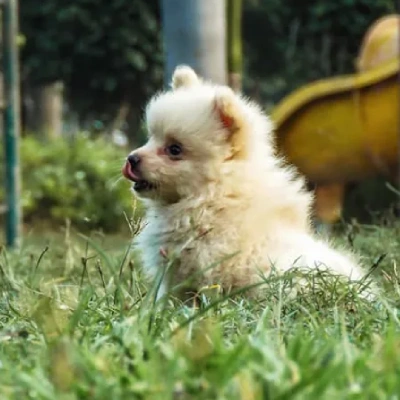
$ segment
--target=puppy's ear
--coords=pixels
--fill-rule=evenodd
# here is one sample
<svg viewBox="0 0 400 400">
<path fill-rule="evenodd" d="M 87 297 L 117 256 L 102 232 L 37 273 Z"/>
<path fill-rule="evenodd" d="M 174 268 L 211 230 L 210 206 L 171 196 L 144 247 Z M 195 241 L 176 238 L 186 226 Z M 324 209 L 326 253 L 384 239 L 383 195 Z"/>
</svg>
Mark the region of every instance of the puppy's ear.
<svg viewBox="0 0 400 400">
<path fill-rule="evenodd" d="M 243 159 L 246 157 L 248 148 L 246 135 L 247 129 L 247 123 L 242 110 L 240 102 L 237 98 L 233 90 L 228 87 L 222 87 L 218 89 L 214 99 L 214 108 L 216 115 L 222 126 L 228 132 L 227 139 L 231 145 L 232 153 L 230 159 Z"/>
<path fill-rule="evenodd" d="M 173 74 L 171 87 L 175 90 L 182 87 L 187 87 L 194 86 L 200 84 L 200 79 L 192 68 L 188 66 L 184 65 L 179 65 L 175 70 Z"/>
</svg>

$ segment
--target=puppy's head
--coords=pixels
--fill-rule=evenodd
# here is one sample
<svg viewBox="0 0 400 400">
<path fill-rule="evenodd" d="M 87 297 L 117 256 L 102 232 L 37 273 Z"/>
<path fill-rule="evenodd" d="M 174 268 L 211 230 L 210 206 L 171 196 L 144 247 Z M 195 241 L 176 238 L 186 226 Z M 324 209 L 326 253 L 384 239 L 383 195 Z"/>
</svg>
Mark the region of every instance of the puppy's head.
<svg viewBox="0 0 400 400">
<path fill-rule="evenodd" d="M 235 161 L 249 159 L 251 148 L 251 125 L 257 122 L 265 127 L 265 122 L 258 109 L 244 100 L 229 88 L 224 86 L 215 86 L 200 79 L 192 69 L 186 66 L 179 66 L 174 72 L 172 82 L 172 90 L 153 96 L 146 108 L 145 117 L 148 133 L 148 143 L 130 153 L 123 169 L 124 176 L 134 182 L 134 189 L 139 196 L 169 203 L 174 203 L 187 196 L 198 194 L 210 182 L 218 183 L 222 178 L 226 165 Z"/>
</svg>

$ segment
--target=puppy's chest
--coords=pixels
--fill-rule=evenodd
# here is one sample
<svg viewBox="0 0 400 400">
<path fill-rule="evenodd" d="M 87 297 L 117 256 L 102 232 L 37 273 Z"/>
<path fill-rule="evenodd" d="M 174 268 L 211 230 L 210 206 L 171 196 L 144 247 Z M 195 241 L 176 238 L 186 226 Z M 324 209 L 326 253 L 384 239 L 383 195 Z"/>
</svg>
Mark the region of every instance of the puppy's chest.
<svg viewBox="0 0 400 400">
<path fill-rule="evenodd" d="M 209 257 L 205 256 L 210 253 L 214 253 L 218 246 L 216 246 L 217 242 L 211 246 L 216 240 L 215 233 L 215 229 L 213 229 L 211 221 L 200 218 L 196 220 L 188 217 L 183 216 L 178 219 L 155 219 L 149 222 L 141 235 L 141 242 L 142 246 L 148 249 L 152 249 L 153 254 L 158 253 L 160 257 L 177 257 L 181 262 L 193 264 L 202 263 L 201 260 Z"/>
</svg>

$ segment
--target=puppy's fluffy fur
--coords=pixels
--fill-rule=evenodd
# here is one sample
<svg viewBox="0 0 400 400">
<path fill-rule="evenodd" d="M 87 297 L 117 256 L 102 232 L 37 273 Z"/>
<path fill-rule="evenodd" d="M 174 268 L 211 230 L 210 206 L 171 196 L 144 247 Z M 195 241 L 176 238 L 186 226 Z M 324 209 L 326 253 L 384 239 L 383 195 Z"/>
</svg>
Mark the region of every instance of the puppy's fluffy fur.
<svg viewBox="0 0 400 400">
<path fill-rule="evenodd" d="M 146 144 L 132 153 L 140 157 L 140 162 L 133 170 L 128 166 L 124 175 L 137 183 L 137 194 L 144 202 L 147 209 L 146 225 L 136 240 L 142 252 L 144 270 L 153 277 L 160 268 L 165 268 L 165 257 L 176 257 L 177 262 L 164 279 L 163 291 L 188 279 L 195 290 L 207 285 L 218 284 L 227 290 L 244 287 L 260 281 L 260 273 L 268 275 L 272 268 L 284 272 L 294 267 L 327 268 L 334 273 L 355 280 L 362 278 L 363 273 L 355 256 L 337 249 L 312 235 L 309 215 L 312 197 L 305 189 L 303 179 L 292 169 L 284 166 L 273 150 L 271 122 L 258 105 L 233 92 L 230 88 L 203 81 L 189 66 L 180 66 L 173 72 L 172 89 L 153 96 L 147 106 L 145 114 L 149 137 Z M 179 154 L 173 154 L 170 146 L 176 144 L 183 151 Z"/>
</svg>

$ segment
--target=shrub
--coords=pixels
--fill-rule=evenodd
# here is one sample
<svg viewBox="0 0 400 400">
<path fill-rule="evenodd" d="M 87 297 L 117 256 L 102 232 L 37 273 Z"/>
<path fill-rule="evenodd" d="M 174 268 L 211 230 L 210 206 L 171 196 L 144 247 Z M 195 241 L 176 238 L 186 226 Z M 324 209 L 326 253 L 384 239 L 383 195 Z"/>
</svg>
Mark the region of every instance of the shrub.
<svg viewBox="0 0 400 400">
<path fill-rule="evenodd" d="M 48 142 L 44 142 L 32 136 L 28 136 L 22 139 L 21 148 L 22 188 L 22 202 L 24 221 L 29 223 L 38 222 L 47 222 L 63 224 L 67 218 L 79 229 L 92 228 L 100 228 L 106 231 L 114 231 L 120 228 L 126 219 L 125 212 L 129 217 L 132 212 L 132 196 L 129 189 L 129 183 L 121 178 L 120 170 L 126 151 L 118 148 L 103 137 L 92 138 L 84 133 Z M 4 163 L 2 159 L 0 170 L 4 168 Z M 0 196 L 4 202 L 4 191 Z M 3 151 L 0 157 L 4 158 Z"/>
</svg>

